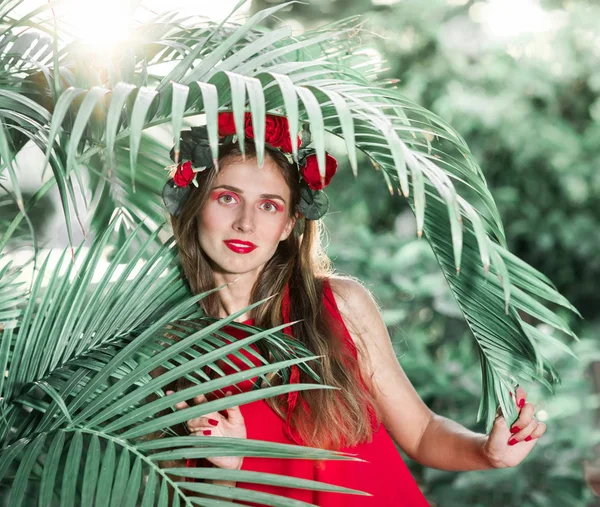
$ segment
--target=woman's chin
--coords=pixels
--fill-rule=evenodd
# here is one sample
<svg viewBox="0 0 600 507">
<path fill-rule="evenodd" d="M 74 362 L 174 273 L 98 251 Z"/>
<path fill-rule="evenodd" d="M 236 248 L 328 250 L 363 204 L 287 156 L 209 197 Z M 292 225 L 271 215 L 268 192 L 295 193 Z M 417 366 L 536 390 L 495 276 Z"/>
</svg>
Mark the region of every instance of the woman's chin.
<svg viewBox="0 0 600 507">
<path fill-rule="evenodd" d="M 260 263 L 242 260 L 235 261 L 229 262 L 225 265 L 220 264 L 216 265 L 213 269 L 217 272 L 228 275 L 234 275 L 238 276 L 250 273 L 255 272 L 261 268 L 265 263 Z"/>
</svg>

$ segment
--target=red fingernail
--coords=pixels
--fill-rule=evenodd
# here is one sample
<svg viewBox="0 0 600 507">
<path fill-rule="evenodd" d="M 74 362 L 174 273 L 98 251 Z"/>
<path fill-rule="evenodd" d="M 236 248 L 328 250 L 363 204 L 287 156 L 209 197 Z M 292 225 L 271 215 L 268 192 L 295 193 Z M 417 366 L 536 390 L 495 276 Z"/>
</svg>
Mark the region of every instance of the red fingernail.
<svg viewBox="0 0 600 507">
<path fill-rule="evenodd" d="M 532 437 L 530 436 L 528 436 L 523 440 L 527 441 L 531 441 L 532 439 Z"/>
<path fill-rule="evenodd" d="M 218 421 L 213 419 L 208 418 L 210 419 L 208 419 L 209 424 L 214 425 L 212 426 L 216 426 L 218 425 Z"/>
<path fill-rule="evenodd" d="M 513 393 L 511 391 L 510 393 L 511 399 L 513 397 Z"/>
<path fill-rule="evenodd" d="M 518 442 L 517 440 L 513 438 L 513 440 L 512 438 L 509 442 L 509 445 L 513 446 L 514 445 Z"/>
<path fill-rule="evenodd" d="M 203 430 L 203 435 L 211 435 L 211 430 Z"/>
<path fill-rule="evenodd" d="M 517 426 L 513 426 L 510 430 L 512 434 L 519 432 L 520 430 L 521 429 Z"/>
<path fill-rule="evenodd" d="M 523 407 L 525 403 L 525 398 L 522 398 L 519 402 L 519 407 L 522 408 L 523 408 Z"/>
</svg>

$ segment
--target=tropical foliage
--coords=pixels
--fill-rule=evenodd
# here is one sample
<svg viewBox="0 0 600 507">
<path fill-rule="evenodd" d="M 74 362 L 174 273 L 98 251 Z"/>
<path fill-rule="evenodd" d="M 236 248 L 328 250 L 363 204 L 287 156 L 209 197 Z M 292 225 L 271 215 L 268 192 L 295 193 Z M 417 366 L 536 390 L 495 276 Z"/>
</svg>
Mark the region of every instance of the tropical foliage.
<svg viewBox="0 0 600 507">
<path fill-rule="evenodd" d="M 403 96 L 390 80 L 378 80 L 376 64 L 351 54 L 362 44 L 357 19 L 345 19 L 294 36 L 286 25 L 268 31 L 263 24 L 283 6 L 262 10 L 243 23 L 205 22 L 191 26 L 169 13 L 137 27 L 133 39 L 100 68 L 76 41 L 69 41 L 52 15 L 52 2 L 18 19 L 11 13 L 21 2 L 17 0 L 0 5 L 1 40 L 0 147 L 5 194 L 2 202 L 14 201 L 17 212 L 3 219 L 0 247 L 4 254 L 25 241 L 37 247 L 33 217 L 35 207 L 51 189 L 57 188 L 70 240 L 73 217 L 94 240 L 92 247 L 64 250 L 56 267 L 49 268 L 49 257 L 34 252 L 35 276 L 28 288 L 17 281 L 18 270 L 6 264 L 0 282 L 2 327 L 0 392 L 3 419 L 0 476 L 12 506 L 37 497 L 41 506 L 56 502 L 103 505 L 166 504 L 170 487 L 176 503 L 201 503 L 186 493 L 178 477 L 251 481 L 333 490 L 330 486 L 238 471 L 160 468 L 160 461 L 214 455 L 254 455 L 344 459 L 348 456 L 295 446 L 171 436 L 168 428 L 191 417 L 289 391 L 291 386 L 270 387 L 158 417 L 174 403 L 246 378 L 263 375 L 314 359 L 305 349 L 292 347 L 280 330 L 251 330 L 250 337 L 227 346 L 222 328 L 244 312 L 216 321 L 200 314 L 196 302 L 205 295 L 190 296 L 179 275 L 173 241 L 164 230 L 165 214 L 159 198 L 171 145 L 156 133 L 176 133 L 188 122 L 205 121 L 216 151 L 218 111 L 231 109 L 241 130 L 244 109 L 252 111 L 261 160 L 265 113 L 285 114 L 293 125 L 310 122 L 321 168 L 327 142 L 343 139 L 350 171 L 358 178 L 367 170 L 377 175 L 382 192 L 403 194 L 416 218 L 418 237 L 425 236 L 474 338 L 484 384 L 479 415 L 489 429 L 499 403 L 508 419 L 516 418 L 509 394 L 513 382 L 534 380 L 552 391 L 559 373 L 542 352 L 551 343 L 568 352 L 565 344 L 527 321 L 530 317 L 575 338 L 567 322 L 547 306 L 549 302 L 577 312 L 557 291 L 549 279 L 510 252 L 498 210 L 479 166 L 461 135 L 437 115 Z M 216 370 L 216 362 L 261 339 L 279 362 L 215 380 L 192 377 L 204 365 Z M 17 155 L 28 142 L 40 149 L 51 174 L 32 197 L 20 190 Z M 293 505 L 290 501 L 204 482 L 184 487 L 224 499 L 259 501 L 271 505 Z M 166 330 L 173 323 L 200 322 L 200 331 L 188 326 L 180 341 L 163 350 Z M 186 375 L 194 387 L 164 399 L 167 384 Z M 96 281 L 92 278 L 107 253 L 111 263 Z M 169 371 L 155 379 L 148 374 L 159 364 Z M 153 441 L 144 439 L 158 430 L 166 435 Z M 377 169 L 359 167 L 359 156 Z M 305 384 L 293 389 L 324 388 L 328 386 Z M 159 63 L 171 66 L 165 75 L 158 72 Z M 78 208 L 78 191 L 87 216 Z M 222 505 L 204 497 L 203 505 Z"/>
</svg>

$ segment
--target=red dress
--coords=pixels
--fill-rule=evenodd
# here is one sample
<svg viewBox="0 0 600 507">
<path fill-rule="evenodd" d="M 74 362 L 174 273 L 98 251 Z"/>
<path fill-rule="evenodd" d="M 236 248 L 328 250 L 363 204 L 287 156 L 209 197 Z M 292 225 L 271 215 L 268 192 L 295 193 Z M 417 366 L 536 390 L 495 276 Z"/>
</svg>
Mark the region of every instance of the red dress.
<svg viewBox="0 0 600 507">
<path fill-rule="evenodd" d="M 325 492 L 238 482 L 237 487 L 279 495 L 325 507 L 430 507 L 384 426 L 381 422 L 374 432 L 372 441 L 351 447 L 342 447 L 340 451 L 354 454 L 366 462 L 350 461 L 270 458 L 256 457 L 244 457 L 241 470 L 269 473 L 320 481 L 370 493 L 372 496 Z M 244 418 L 247 431 L 247 438 L 289 444 L 297 443 L 289 438 L 289 426 L 268 405 L 263 399 L 240 406 L 240 410 Z M 357 357 L 353 340 L 346 327 L 340 314 L 329 284 L 325 279 L 323 284 L 324 304 L 326 309 L 339 324 L 341 337 Z M 251 389 L 254 379 L 239 383 L 230 390 L 236 392 L 238 387 L 244 391 Z M 289 322 L 289 299 L 284 297 L 283 308 L 284 322 Z M 228 333 L 236 337 L 248 336 L 242 331 L 228 327 Z M 233 356 L 228 357 L 241 369 L 246 369 L 246 365 Z M 226 374 L 236 372 L 223 362 L 222 367 Z M 196 460 L 188 458 L 186 466 L 191 467 L 196 466 Z M 258 360 L 247 354 L 249 358 L 259 366 Z M 243 324 L 253 324 L 251 318 Z M 293 396 L 289 402 L 295 403 Z M 228 388 L 223 388 L 222 393 L 226 392 Z"/>
</svg>

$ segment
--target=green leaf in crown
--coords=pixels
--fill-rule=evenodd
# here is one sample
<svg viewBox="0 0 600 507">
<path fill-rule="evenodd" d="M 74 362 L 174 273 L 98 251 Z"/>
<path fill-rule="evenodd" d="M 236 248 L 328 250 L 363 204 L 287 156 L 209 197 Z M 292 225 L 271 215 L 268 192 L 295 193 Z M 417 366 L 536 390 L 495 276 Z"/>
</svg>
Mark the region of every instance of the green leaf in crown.
<svg viewBox="0 0 600 507">
<path fill-rule="evenodd" d="M 325 192 L 311 189 L 303 179 L 301 182 L 301 199 L 298 208 L 305 218 L 311 220 L 315 220 L 319 219 L 325 215 L 329 208 L 329 200 Z"/>
</svg>

